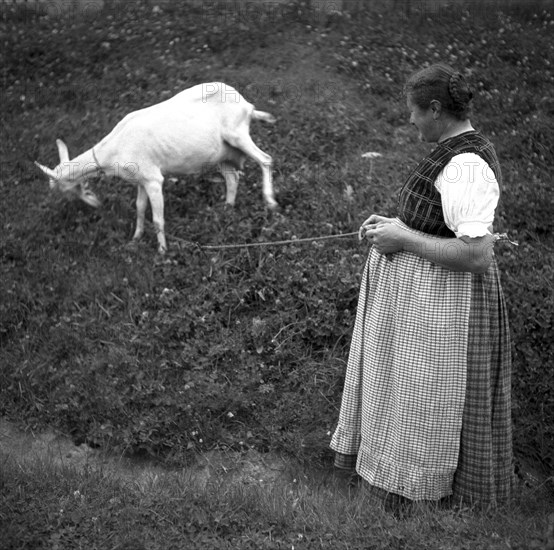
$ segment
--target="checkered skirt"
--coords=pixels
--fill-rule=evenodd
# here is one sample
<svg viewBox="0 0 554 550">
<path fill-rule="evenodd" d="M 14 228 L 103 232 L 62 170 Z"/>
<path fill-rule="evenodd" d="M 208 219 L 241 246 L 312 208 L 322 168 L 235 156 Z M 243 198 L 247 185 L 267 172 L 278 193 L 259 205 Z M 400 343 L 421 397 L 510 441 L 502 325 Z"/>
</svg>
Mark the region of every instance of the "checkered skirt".
<svg viewBox="0 0 554 550">
<path fill-rule="evenodd" d="M 495 262 L 485 275 L 450 271 L 408 252 L 396 253 L 389 259 L 371 249 L 363 276 L 338 425 L 330 444 L 337 454 L 337 466 L 355 460 L 357 472 L 373 486 L 413 500 L 436 500 L 453 494 L 458 499 L 496 504 L 509 498 L 512 481 L 512 461 L 510 407 L 510 344 L 506 313 Z"/>
</svg>

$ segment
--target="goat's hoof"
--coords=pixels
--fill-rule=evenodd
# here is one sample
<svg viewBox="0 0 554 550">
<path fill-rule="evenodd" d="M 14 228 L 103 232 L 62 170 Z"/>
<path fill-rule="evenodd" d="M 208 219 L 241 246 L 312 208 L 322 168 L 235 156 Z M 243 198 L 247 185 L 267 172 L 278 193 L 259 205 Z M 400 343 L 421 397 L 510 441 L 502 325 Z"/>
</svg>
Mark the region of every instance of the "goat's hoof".
<svg viewBox="0 0 554 550">
<path fill-rule="evenodd" d="M 125 249 L 132 251 L 136 251 L 138 248 L 138 241 L 135 239 L 134 239 L 125 244 Z"/>
</svg>

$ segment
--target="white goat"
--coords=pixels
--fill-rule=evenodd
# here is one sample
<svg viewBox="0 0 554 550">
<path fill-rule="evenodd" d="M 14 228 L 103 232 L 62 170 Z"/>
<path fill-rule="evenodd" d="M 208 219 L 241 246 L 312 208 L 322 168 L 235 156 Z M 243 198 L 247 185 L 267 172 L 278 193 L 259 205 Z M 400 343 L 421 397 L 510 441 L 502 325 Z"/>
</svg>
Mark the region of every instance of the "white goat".
<svg viewBox="0 0 554 550">
<path fill-rule="evenodd" d="M 167 247 L 164 230 L 164 207 L 162 187 L 165 174 L 180 175 L 198 173 L 210 166 L 218 166 L 226 182 L 226 203 L 233 205 L 236 197 L 239 175 L 246 158 L 250 157 L 260 165 L 263 173 L 263 195 L 268 208 L 276 207 L 272 182 L 272 158 L 255 145 L 249 134 L 249 126 L 252 119 L 273 123 L 276 119 L 268 113 L 257 110 L 234 89 L 223 83 L 205 83 L 190 88 L 161 103 L 130 113 L 104 138 L 95 146 L 71 161 L 64 141 L 56 140 L 60 159 L 59 165 L 54 169 L 35 163 L 50 179 L 50 187 L 75 195 L 95 208 L 101 203 L 87 185 L 87 178 L 101 171 L 110 176 L 116 176 L 137 185 L 137 222 L 133 240 L 139 239 L 143 235 L 146 206 L 149 199 L 151 205 L 153 222 L 157 235 L 159 252 L 164 253 Z"/>
</svg>

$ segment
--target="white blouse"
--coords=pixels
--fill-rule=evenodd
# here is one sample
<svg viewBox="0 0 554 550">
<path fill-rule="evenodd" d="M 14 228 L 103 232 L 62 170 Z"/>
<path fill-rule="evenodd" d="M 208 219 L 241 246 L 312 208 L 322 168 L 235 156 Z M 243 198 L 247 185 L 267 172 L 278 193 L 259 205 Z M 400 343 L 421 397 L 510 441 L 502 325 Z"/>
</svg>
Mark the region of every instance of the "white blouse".
<svg viewBox="0 0 554 550">
<path fill-rule="evenodd" d="M 457 237 L 466 236 L 471 238 L 480 237 L 492 232 L 492 225 L 495 211 L 499 198 L 499 185 L 491 168 L 481 157 L 473 153 L 463 153 L 453 157 L 441 172 L 435 182 L 435 187 L 441 194 L 444 217 L 447 226 L 455 233 Z"/>
</svg>

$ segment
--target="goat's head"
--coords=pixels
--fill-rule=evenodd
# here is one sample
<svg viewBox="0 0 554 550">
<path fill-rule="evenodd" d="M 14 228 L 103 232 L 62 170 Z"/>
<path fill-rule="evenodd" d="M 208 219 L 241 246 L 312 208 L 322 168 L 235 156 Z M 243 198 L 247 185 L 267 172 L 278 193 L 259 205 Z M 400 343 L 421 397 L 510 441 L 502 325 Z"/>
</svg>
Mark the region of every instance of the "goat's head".
<svg viewBox="0 0 554 550">
<path fill-rule="evenodd" d="M 51 169 L 36 162 L 35 163 L 41 171 L 49 177 L 49 184 L 51 189 L 60 191 L 66 194 L 70 194 L 90 205 L 96 208 L 100 205 L 100 201 L 95 194 L 90 189 L 88 185 L 87 178 L 92 172 L 97 171 L 98 167 L 92 162 L 84 165 L 76 161 L 70 161 L 69 157 L 68 148 L 62 140 L 58 139 L 56 142 L 60 158 L 60 162 L 56 168 Z"/>
</svg>

